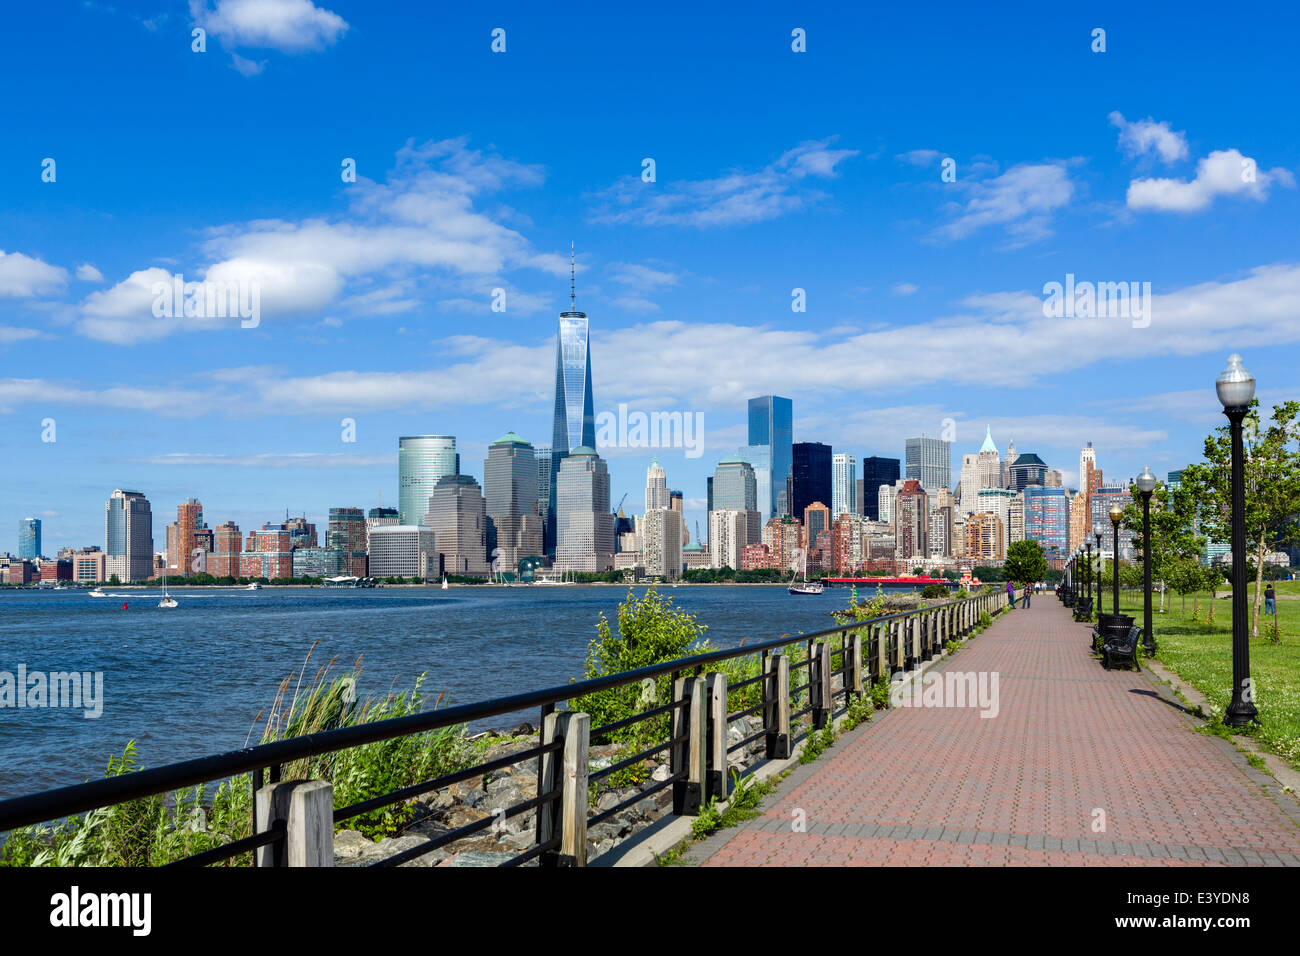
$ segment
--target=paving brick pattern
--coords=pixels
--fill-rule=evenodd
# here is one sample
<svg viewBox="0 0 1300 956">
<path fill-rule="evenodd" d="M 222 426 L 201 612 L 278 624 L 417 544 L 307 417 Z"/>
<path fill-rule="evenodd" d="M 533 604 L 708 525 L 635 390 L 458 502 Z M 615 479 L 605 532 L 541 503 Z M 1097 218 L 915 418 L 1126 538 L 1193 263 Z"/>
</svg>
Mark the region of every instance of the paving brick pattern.
<svg viewBox="0 0 1300 956">
<path fill-rule="evenodd" d="M 1087 649 L 1089 627 L 1074 623 L 1056 599 L 1043 596 L 1028 609 L 1008 612 L 939 667 L 940 671 L 997 672 L 1001 711 L 984 719 L 977 708 L 899 708 L 845 735 L 819 760 L 795 770 L 768 800 L 762 816 L 697 844 L 687 859 L 706 865 L 1167 865 L 1300 865 L 1300 805 L 1270 777 L 1252 768 L 1228 741 L 1193 732 L 1198 722 L 1144 672 L 1105 671 Z M 797 809 L 806 814 L 806 832 L 793 832 Z"/>
</svg>

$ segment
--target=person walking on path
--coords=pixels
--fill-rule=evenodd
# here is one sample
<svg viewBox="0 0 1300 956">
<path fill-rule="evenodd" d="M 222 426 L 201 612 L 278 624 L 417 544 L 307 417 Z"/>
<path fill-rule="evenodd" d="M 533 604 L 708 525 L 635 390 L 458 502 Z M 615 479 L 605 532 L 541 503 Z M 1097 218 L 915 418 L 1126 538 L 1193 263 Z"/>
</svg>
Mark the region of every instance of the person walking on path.
<svg viewBox="0 0 1300 956">
<path fill-rule="evenodd" d="M 1016 605 L 1016 593 L 1014 583 L 1010 581 L 1007 581 L 1006 588 L 1010 608 L 1014 609 Z"/>
<path fill-rule="evenodd" d="M 1023 607 L 1027 610 L 1031 605 L 1031 599 L 1033 588 L 1033 583 L 1026 583 L 1024 587 L 1023 596 Z"/>
<path fill-rule="evenodd" d="M 1275 600 L 1276 596 L 1273 584 L 1271 582 L 1267 584 L 1264 594 L 1265 602 L 1264 613 L 1276 616 L 1276 607 Z"/>
</svg>

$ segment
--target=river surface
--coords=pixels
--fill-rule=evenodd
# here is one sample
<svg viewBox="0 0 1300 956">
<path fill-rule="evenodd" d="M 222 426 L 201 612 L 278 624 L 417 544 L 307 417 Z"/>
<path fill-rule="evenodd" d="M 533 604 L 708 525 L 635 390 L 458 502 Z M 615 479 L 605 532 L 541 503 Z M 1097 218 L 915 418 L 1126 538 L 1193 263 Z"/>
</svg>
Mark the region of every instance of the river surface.
<svg viewBox="0 0 1300 956">
<path fill-rule="evenodd" d="M 362 660 L 359 697 L 406 689 L 424 672 L 427 698 L 445 693 L 444 703 L 466 703 L 565 683 L 581 675 L 587 647 L 602 611 L 616 627 L 617 609 L 627 592 L 622 586 L 348 589 L 180 589 L 177 609 L 158 610 L 158 590 L 109 589 L 109 598 L 90 598 L 85 591 L 0 591 L 0 672 L 102 672 L 103 714 L 91 720 L 83 709 L 0 707 L 0 799 L 101 777 L 108 759 L 134 738 L 144 767 L 237 749 L 257 740 L 254 719 L 274 698 L 281 679 L 296 676 L 315 641 L 306 681 L 333 657 L 337 673 Z M 848 604 L 849 588 L 828 588 L 822 596 L 790 596 L 783 586 L 687 586 L 662 591 L 707 627 L 706 638 L 721 646 L 833 627 L 830 611 Z M 500 729 L 539 717 L 530 713 L 488 722 Z"/>
</svg>

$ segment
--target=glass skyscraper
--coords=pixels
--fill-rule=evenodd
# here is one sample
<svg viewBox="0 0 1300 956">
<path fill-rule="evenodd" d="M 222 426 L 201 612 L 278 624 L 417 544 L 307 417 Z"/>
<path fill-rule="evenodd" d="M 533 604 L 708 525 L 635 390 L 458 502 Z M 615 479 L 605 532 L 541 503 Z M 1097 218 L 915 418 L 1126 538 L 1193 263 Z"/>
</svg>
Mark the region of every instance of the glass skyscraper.
<svg viewBox="0 0 1300 956">
<path fill-rule="evenodd" d="M 454 436 L 423 435 L 399 437 L 399 525 L 420 525 L 427 510 L 428 502 L 438 481 L 445 476 L 459 474 L 459 459 Z"/>
<path fill-rule="evenodd" d="M 42 544 L 41 537 L 42 520 L 29 517 L 18 521 L 18 557 L 22 559 L 33 559 L 40 556 Z"/>
<path fill-rule="evenodd" d="M 832 456 L 832 489 L 830 505 L 832 522 L 844 513 L 853 514 L 856 510 L 856 459 L 853 454 L 839 453 Z"/>
<path fill-rule="evenodd" d="M 748 434 L 749 456 L 755 463 L 755 472 L 759 472 L 758 454 L 753 449 L 765 447 L 767 451 L 767 474 L 759 489 L 759 509 L 765 517 L 778 516 L 791 513 L 787 492 L 787 484 L 792 474 L 793 457 L 792 444 L 792 400 L 777 396 L 761 396 L 748 401 Z"/>
<path fill-rule="evenodd" d="M 793 491 L 792 514 L 801 518 L 808 505 L 817 502 L 830 506 L 832 497 L 832 446 L 817 442 L 804 442 L 792 445 L 792 463 Z"/>
<path fill-rule="evenodd" d="M 1051 487 L 1029 486 L 1023 489 L 1025 538 L 1038 542 L 1049 560 L 1069 558 L 1069 502 L 1063 488 Z"/>
<path fill-rule="evenodd" d="M 594 405 L 590 364 L 589 324 L 587 315 L 576 310 L 576 295 L 573 287 L 571 251 L 571 309 L 559 315 L 556 344 L 556 371 L 548 501 L 545 517 L 545 548 L 552 554 L 557 542 L 557 498 L 558 477 L 562 460 L 573 450 L 579 447 L 595 449 Z"/>
<path fill-rule="evenodd" d="M 952 443 L 936 438 L 921 437 L 907 439 L 905 448 L 906 464 L 905 479 L 918 481 L 925 490 L 932 491 L 949 487 L 951 483 L 950 451 Z"/>
<path fill-rule="evenodd" d="M 863 491 L 864 514 L 873 521 L 880 520 L 878 490 L 883 485 L 891 485 L 901 477 L 900 472 L 901 462 L 897 459 L 873 456 L 862 459 Z"/>
</svg>

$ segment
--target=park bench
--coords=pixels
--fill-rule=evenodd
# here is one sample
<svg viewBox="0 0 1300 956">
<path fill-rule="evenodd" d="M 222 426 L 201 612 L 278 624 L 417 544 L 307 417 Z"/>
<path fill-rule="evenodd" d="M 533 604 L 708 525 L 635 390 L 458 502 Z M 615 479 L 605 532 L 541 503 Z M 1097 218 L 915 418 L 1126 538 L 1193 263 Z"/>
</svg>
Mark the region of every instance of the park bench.
<svg viewBox="0 0 1300 956">
<path fill-rule="evenodd" d="M 1074 620 L 1079 621 L 1090 620 L 1092 615 L 1092 599 L 1087 597 L 1079 597 L 1074 606 Z"/>
<path fill-rule="evenodd" d="M 1109 670 L 1113 664 L 1123 661 L 1131 663 L 1135 669 L 1141 669 L 1138 661 L 1137 650 L 1142 631 L 1139 626 L 1134 625 L 1129 628 L 1127 635 L 1121 638 L 1111 638 L 1102 645 L 1102 660 L 1104 668 Z"/>
</svg>

